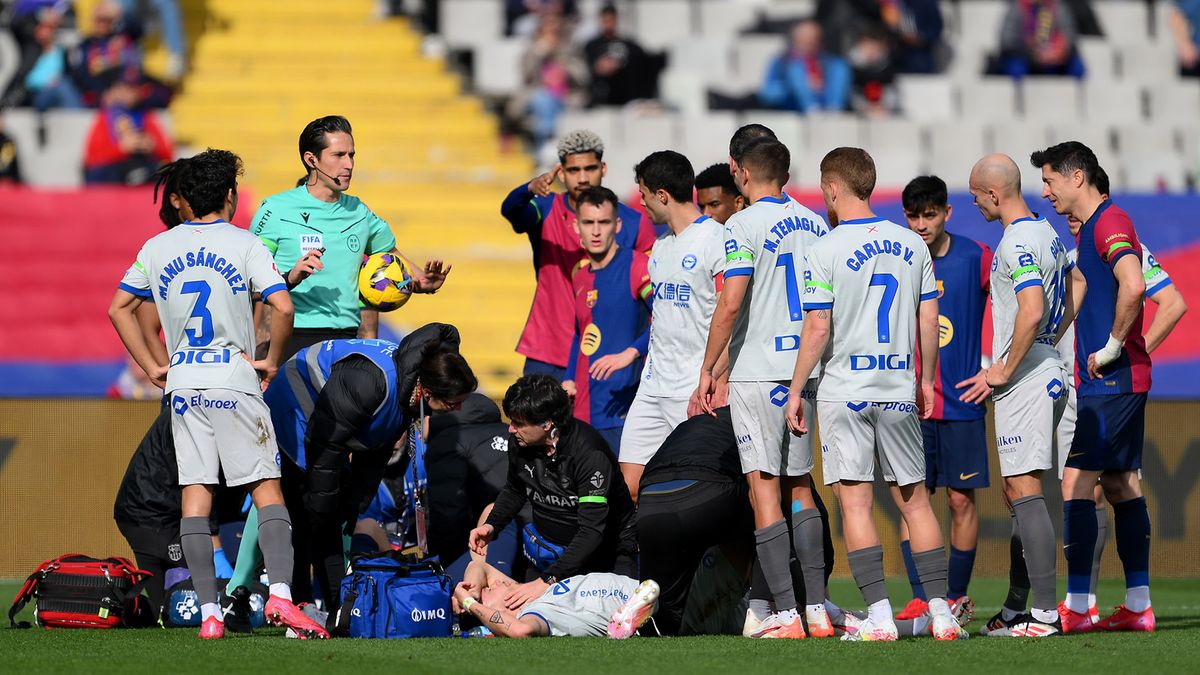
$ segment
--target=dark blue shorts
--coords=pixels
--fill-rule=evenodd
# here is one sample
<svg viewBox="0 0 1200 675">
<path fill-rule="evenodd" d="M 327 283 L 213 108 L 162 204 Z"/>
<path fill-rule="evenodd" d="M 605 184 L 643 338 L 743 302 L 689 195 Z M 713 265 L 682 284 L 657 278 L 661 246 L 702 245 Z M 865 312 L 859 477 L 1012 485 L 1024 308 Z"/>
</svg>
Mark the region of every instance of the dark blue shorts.
<svg viewBox="0 0 1200 675">
<path fill-rule="evenodd" d="M 963 490 L 989 487 L 988 449 L 984 419 L 973 420 L 922 420 L 922 428 L 926 466 L 925 484 L 931 490 L 941 486 Z"/>
<path fill-rule="evenodd" d="M 527 357 L 523 369 L 523 375 L 546 374 L 560 381 L 564 379 L 566 371 L 565 367 L 556 366 L 552 364 Z"/>
<path fill-rule="evenodd" d="M 1145 430 L 1145 410 L 1147 399 L 1147 393 L 1126 393 L 1103 396 L 1078 396 L 1076 429 L 1065 467 L 1088 471 L 1133 471 L 1141 469 Z"/>
</svg>

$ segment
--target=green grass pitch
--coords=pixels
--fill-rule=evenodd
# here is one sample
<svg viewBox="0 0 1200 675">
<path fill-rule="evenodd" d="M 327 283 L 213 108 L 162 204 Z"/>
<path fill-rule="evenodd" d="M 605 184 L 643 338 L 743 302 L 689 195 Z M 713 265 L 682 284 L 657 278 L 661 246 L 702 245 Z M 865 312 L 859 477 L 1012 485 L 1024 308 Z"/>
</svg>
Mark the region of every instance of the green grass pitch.
<svg viewBox="0 0 1200 675">
<path fill-rule="evenodd" d="M 1094 634 L 1038 640 L 987 638 L 976 636 L 979 625 L 998 609 L 1007 585 L 1002 580 L 978 579 L 971 586 L 978 607 L 970 641 L 937 644 L 930 638 L 904 639 L 894 644 L 846 644 L 833 640 L 789 641 L 752 641 L 737 636 L 660 639 L 635 638 L 624 642 L 565 638 L 516 641 L 498 639 L 348 640 L 305 642 L 283 639 L 281 629 L 260 630 L 255 636 L 234 636 L 217 643 L 203 643 L 195 637 L 195 629 L 94 630 L 0 630 L 0 649 L 5 673 L 118 673 L 132 675 L 179 672 L 334 673 L 522 673 L 738 673 L 833 672 L 874 673 L 937 672 L 1135 672 L 1153 669 L 1159 672 L 1197 672 L 1200 668 L 1200 579 L 1158 580 L 1151 589 L 1159 628 L 1155 634 Z M 848 580 L 834 580 L 833 598 L 851 608 L 861 604 L 856 587 Z M 1123 595 L 1119 580 L 1101 584 L 1101 607 L 1117 604 Z M 890 585 L 897 608 L 910 597 L 901 579 Z M 0 583 L 0 597 L 11 598 L 18 588 L 14 583 Z"/>
</svg>

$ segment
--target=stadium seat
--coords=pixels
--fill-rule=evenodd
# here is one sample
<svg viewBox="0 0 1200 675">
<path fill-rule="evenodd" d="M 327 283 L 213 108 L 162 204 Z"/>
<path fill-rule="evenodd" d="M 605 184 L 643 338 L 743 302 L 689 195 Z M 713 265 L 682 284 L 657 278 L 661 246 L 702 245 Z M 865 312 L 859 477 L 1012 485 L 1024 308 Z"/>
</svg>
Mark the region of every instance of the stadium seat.
<svg viewBox="0 0 1200 675">
<path fill-rule="evenodd" d="M 1115 49 L 1113 45 L 1102 38 L 1087 36 L 1078 38 L 1077 47 L 1086 68 L 1086 75 L 1089 82 L 1112 82 L 1117 76 Z"/>
<path fill-rule="evenodd" d="M 1051 141 L 1045 125 L 1030 121 L 993 124 L 990 128 L 990 140 L 989 151 L 1007 154 L 1016 162 L 1021 171 L 1023 192 L 1029 195 L 1041 194 L 1041 170 L 1030 166 L 1029 157 L 1033 151 L 1045 149 Z"/>
<path fill-rule="evenodd" d="M 1023 115 L 1026 119 L 1049 122 L 1064 118 L 1071 119 L 1079 118 L 1081 114 L 1080 88 L 1078 81 L 1068 77 L 1031 77 L 1022 81 L 1020 88 Z"/>
<path fill-rule="evenodd" d="M 476 45 L 495 40 L 503 36 L 504 16 L 504 4 L 493 0 L 441 0 L 439 8 L 439 24 L 442 36 L 451 48 L 460 49 L 470 49 Z"/>
<path fill-rule="evenodd" d="M 923 131 L 916 122 L 902 119 L 866 119 L 863 125 L 862 134 L 864 147 L 868 149 L 876 163 L 877 185 L 884 187 L 902 187 L 913 177 L 925 171 L 926 165 L 922 152 L 927 145 L 923 138 Z"/>
<path fill-rule="evenodd" d="M 1168 85 L 1157 86 L 1149 88 L 1149 110 L 1151 119 L 1161 121 L 1172 121 L 1194 124 L 1200 117 L 1200 83 L 1193 81 L 1179 81 Z"/>
<path fill-rule="evenodd" d="M 40 123 L 38 113 L 31 109 L 11 109 L 4 112 L 5 128 L 16 144 L 19 164 L 23 179 L 27 184 L 38 187 L 57 188 L 74 188 L 82 185 L 82 168 L 86 139 L 96 112 L 92 110 L 53 110 L 41 115 Z M 38 124 L 44 125 L 45 146 L 39 140 Z"/>
<path fill-rule="evenodd" d="M 1119 123 L 1136 122 L 1144 119 L 1143 106 L 1144 92 L 1139 82 L 1131 80 L 1120 82 L 1096 82 L 1088 81 L 1083 87 L 1086 118 L 1090 123 Z"/>
<path fill-rule="evenodd" d="M 646 50 L 657 51 L 663 50 L 676 41 L 689 38 L 693 35 L 692 3 L 688 0 L 640 0 L 632 5 L 636 39 Z"/>
<path fill-rule="evenodd" d="M 1178 68 L 1174 48 L 1170 42 L 1149 43 L 1125 45 L 1121 47 L 1119 54 L 1120 72 L 1125 80 L 1135 80 L 1144 84 L 1170 83 L 1178 81 Z"/>
<path fill-rule="evenodd" d="M 639 159 L 649 153 L 658 150 L 678 147 L 678 134 L 679 120 L 674 114 L 664 113 L 623 111 L 619 116 L 618 140 L 623 150 L 638 155 Z"/>
<path fill-rule="evenodd" d="M 1177 130 L 1161 125 L 1129 125 L 1117 129 L 1117 155 L 1120 161 L 1120 172 L 1124 179 L 1124 188 L 1129 190 L 1148 191 L 1170 190 L 1175 191 L 1182 190 L 1186 184 L 1185 176 L 1188 170 L 1185 166 L 1184 157 L 1179 151 L 1179 142 Z"/>
<path fill-rule="evenodd" d="M 807 116 L 805 123 L 807 136 L 805 144 L 808 150 L 808 160 L 798 166 L 793 162 L 794 167 L 800 170 L 799 175 L 793 175 L 793 183 L 809 187 L 819 186 L 819 162 L 831 150 L 840 146 L 862 146 L 864 141 L 863 120 L 858 116 L 848 113 L 821 113 Z"/>
<path fill-rule="evenodd" d="M 959 89 L 959 108 L 962 118 L 986 122 L 993 121 L 1007 121 L 1012 119 L 1016 113 L 1016 86 L 1012 79 L 1007 77 L 992 76 L 961 82 Z"/>
<path fill-rule="evenodd" d="M 768 63 L 786 49 L 786 41 L 783 35 L 750 35 L 739 36 L 734 45 L 735 79 L 752 91 L 757 91 L 764 78 Z"/>
<path fill-rule="evenodd" d="M 663 104 L 687 114 L 702 114 L 708 110 L 708 89 L 705 76 L 698 72 L 690 70 L 681 70 L 674 68 L 670 68 L 659 75 L 659 96 Z"/>
<path fill-rule="evenodd" d="M 902 112 L 907 119 L 919 122 L 949 120 L 955 118 L 954 87 L 950 79 L 943 76 L 929 75 L 906 75 L 897 79 L 896 86 Z"/>
<path fill-rule="evenodd" d="M 763 6 L 762 11 L 763 16 L 774 21 L 794 21 L 816 15 L 817 4 L 816 0 L 774 0 Z"/>
<path fill-rule="evenodd" d="M 473 77 L 475 90 L 486 96 L 510 96 L 522 87 L 520 62 L 528 42 L 521 38 L 501 39 L 486 40 L 476 45 L 474 50 Z"/>
<path fill-rule="evenodd" d="M 1009 4 L 1004 0 L 973 0 L 958 3 L 959 15 L 959 27 L 958 44 L 970 44 L 989 52 L 998 49 L 1000 28 Z"/>
<path fill-rule="evenodd" d="M 730 50 L 730 39 L 723 36 L 706 36 L 702 38 L 690 38 L 676 41 L 668 48 L 668 69 L 699 73 L 706 84 L 717 84 L 728 81 L 732 75 L 732 68 Z"/>
<path fill-rule="evenodd" d="M 597 134 L 605 143 L 607 150 L 618 144 L 617 123 L 619 108 L 602 107 L 586 110 L 567 110 L 558 118 L 557 127 L 559 136 L 577 129 L 587 129 Z"/>
<path fill-rule="evenodd" d="M 758 123 L 766 126 L 774 131 L 778 139 L 788 147 L 792 155 L 793 165 L 800 161 L 819 161 L 819 157 L 813 158 L 808 155 L 807 130 L 805 124 L 805 117 L 791 112 L 767 110 L 753 110 L 745 113 L 741 119 L 740 124 Z"/>
<path fill-rule="evenodd" d="M 735 113 L 724 111 L 715 111 L 694 115 L 684 115 L 680 121 L 681 151 L 691 160 L 697 172 L 714 163 L 728 160 L 727 142 L 739 126 Z"/>
<path fill-rule="evenodd" d="M 20 55 L 18 46 L 12 34 L 6 29 L 0 27 L 0 94 L 4 93 L 7 89 L 20 64 Z"/>
<path fill-rule="evenodd" d="M 721 36 L 733 36 L 751 26 L 756 21 L 756 8 L 751 4 L 742 0 L 699 0 L 698 5 L 699 31 L 700 39 L 705 40 Z"/>
<path fill-rule="evenodd" d="M 978 82 L 986 70 L 987 54 L 980 46 L 966 43 L 960 41 L 955 45 L 953 55 L 944 74 L 956 82 Z"/>
<path fill-rule="evenodd" d="M 1113 132 L 1110 126 L 1091 121 L 1086 124 L 1071 123 L 1067 122 L 1051 125 L 1049 129 L 1049 143 L 1057 143 L 1071 140 L 1081 142 L 1093 150 L 1102 166 L 1113 161 Z"/>
<path fill-rule="evenodd" d="M 1124 161 L 1131 158 L 1142 158 L 1150 160 L 1161 156 L 1178 154 L 1178 141 L 1176 129 L 1165 125 L 1152 125 L 1132 124 L 1118 127 L 1116 131 L 1117 151 Z"/>
<path fill-rule="evenodd" d="M 1149 38 L 1149 24 L 1148 3 L 1141 0 L 1107 0 L 1091 4 L 1107 40 L 1111 43 L 1119 45 L 1133 45 L 1144 44 Z"/>
<path fill-rule="evenodd" d="M 985 140 L 984 128 L 976 122 L 968 120 L 931 124 L 926 125 L 927 151 L 926 170 L 942 178 L 951 189 L 967 189 L 970 172 L 975 163 L 988 152 L 988 146 Z"/>
<path fill-rule="evenodd" d="M 1145 192 L 1158 192 L 1165 191 L 1178 192 L 1186 189 L 1188 169 L 1185 165 L 1183 158 L 1176 154 L 1156 156 L 1153 161 L 1141 161 L 1136 157 L 1123 157 L 1119 175 L 1123 176 L 1121 190 Z"/>
</svg>

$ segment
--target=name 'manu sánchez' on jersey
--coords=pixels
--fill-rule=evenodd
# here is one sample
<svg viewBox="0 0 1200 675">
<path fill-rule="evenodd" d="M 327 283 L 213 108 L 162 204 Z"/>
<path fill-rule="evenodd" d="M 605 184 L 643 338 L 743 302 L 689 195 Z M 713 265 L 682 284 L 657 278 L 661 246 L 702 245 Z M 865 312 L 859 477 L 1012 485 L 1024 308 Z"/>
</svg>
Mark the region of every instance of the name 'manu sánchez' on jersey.
<svg viewBox="0 0 1200 675">
<path fill-rule="evenodd" d="M 911 248 L 903 245 L 898 241 L 888 240 L 870 242 L 866 242 L 854 252 L 854 257 L 847 259 L 846 263 L 848 268 L 856 272 L 860 271 L 863 265 L 872 258 L 879 255 L 892 255 L 902 259 L 911 267 L 915 253 Z"/>
<path fill-rule="evenodd" d="M 769 232 L 770 238 L 764 238 L 763 249 L 767 252 L 775 253 L 784 237 L 795 232 L 808 232 L 818 237 L 822 237 L 828 232 L 817 223 L 808 218 L 794 216 L 783 219 L 770 228 Z"/>
<path fill-rule="evenodd" d="M 159 278 L 160 284 L 158 294 L 161 299 L 166 300 L 169 287 L 172 281 L 187 268 L 206 267 L 214 270 L 226 280 L 233 294 L 248 291 L 246 282 L 241 272 L 223 256 L 207 251 L 204 246 L 196 251 L 190 251 L 164 265 Z"/>
</svg>

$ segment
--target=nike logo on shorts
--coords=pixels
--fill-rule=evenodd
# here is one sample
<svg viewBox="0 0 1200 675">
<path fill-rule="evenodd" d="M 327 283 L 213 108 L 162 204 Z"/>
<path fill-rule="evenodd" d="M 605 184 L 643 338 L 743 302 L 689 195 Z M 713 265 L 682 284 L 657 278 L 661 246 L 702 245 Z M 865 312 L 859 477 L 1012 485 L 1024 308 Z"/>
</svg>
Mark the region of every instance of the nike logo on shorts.
<svg viewBox="0 0 1200 675">
<path fill-rule="evenodd" d="M 981 472 L 975 472 L 968 474 L 960 473 L 959 480 L 965 481 L 977 476 Z"/>
<path fill-rule="evenodd" d="M 1085 454 L 1086 453 L 1081 452 L 1079 453 L 1072 453 L 1068 455 L 1068 458 L 1073 458 L 1081 456 Z"/>
</svg>

